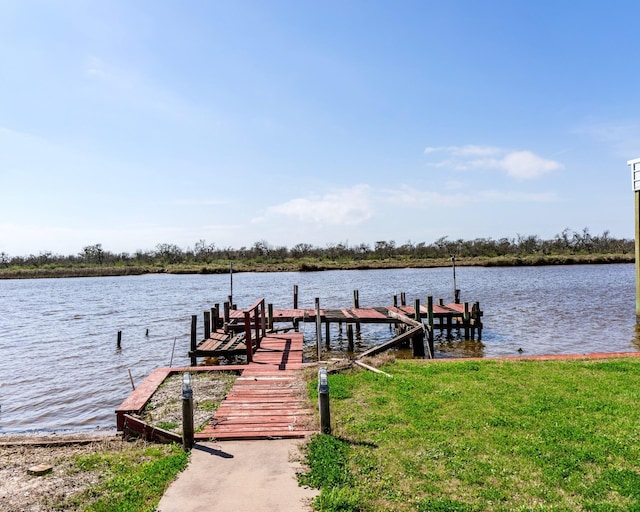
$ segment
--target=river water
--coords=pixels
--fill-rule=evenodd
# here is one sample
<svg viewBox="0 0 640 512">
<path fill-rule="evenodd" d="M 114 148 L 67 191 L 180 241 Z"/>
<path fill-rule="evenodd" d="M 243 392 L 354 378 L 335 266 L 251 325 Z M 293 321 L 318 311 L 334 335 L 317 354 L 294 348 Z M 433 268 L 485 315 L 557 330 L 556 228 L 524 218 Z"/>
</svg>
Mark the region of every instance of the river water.
<svg viewBox="0 0 640 512">
<path fill-rule="evenodd" d="M 230 292 L 229 275 L 157 275 L 140 276 L 25 280 L 0 280 L 0 433 L 102 429 L 115 428 L 114 410 L 131 391 L 129 372 L 137 385 L 156 367 L 188 365 L 190 316 L 199 313 L 199 329 L 202 336 L 202 312 L 217 303 L 223 304 Z M 462 301 L 479 301 L 485 315 L 482 343 L 436 336 L 436 357 L 486 357 L 522 355 L 637 351 L 639 346 L 635 317 L 635 273 L 633 264 L 502 268 L 457 267 L 456 278 Z M 299 307 L 312 309 L 317 296 L 323 308 L 351 307 L 354 289 L 359 290 L 360 307 L 392 305 L 393 295 L 405 291 L 410 306 L 417 297 L 423 304 L 428 294 L 452 303 L 453 287 L 451 268 L 294 273 L 245 273 L 233 275 L 234 302 L 244 308 L 263 296 L 277 308 L 292 307 L 293 285 L 299 286 Z M 387 326 L 363 326 L 359 348 L 369 347 L 393 337 Z M 303 324 L 306 345 L 315 345 L 315 325 Z M 331 334 L 337 351 L 347 343 L 337 332 Z M 117 331 L 122 331 L 122 350 L 116 350 Z"/>
</svg>

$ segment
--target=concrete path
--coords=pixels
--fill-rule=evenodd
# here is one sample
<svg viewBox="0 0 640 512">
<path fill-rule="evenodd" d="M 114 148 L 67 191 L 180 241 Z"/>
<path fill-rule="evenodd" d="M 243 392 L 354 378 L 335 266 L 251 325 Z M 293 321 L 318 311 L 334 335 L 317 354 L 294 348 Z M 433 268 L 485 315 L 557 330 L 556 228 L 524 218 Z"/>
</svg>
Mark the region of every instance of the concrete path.
<svg viewBox="0 0 640 512">
<path fill-rule="evenodd" d="M 300 440 L 286 439 L 282 440 L 229 441 L 215 443 L 197 443 L 192 452 L 189 466 L 170 486 L 158 505 L 157 512 L 245 512 L 305 512 L 311 510 L 309 503 L 318 491 L 298 486 L 296 474 L 300 467 L 295 461 L 300 458 L 299 450 Z"/>
</svg>

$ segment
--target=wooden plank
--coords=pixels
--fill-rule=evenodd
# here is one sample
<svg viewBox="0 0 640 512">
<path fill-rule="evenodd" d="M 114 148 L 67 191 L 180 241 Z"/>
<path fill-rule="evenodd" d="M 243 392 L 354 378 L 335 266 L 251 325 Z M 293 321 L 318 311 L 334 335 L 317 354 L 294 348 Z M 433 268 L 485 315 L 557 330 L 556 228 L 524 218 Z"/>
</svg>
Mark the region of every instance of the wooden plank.
<svg viewBox="0 0 640 512">
<path fill-rule="evenodd" d="M 359 355 L 356 359 L 360 359 L 377 354 L 395 346 L 405 340 L 411 338 L 419 332 L 421 331 L 424 332 L 424 326 L 419 326 L 421 327 L 416 327 L 396 337 L 389 341 L 377 346 L 370 349 Z"/>
</svg>

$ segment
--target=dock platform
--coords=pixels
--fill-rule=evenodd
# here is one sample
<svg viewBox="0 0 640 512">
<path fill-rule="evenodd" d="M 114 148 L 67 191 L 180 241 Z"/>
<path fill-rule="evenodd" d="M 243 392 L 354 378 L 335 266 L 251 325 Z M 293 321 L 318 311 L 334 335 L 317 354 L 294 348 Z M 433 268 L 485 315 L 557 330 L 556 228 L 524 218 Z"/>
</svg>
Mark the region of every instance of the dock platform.
<svg viewBox="0 0 640 512">
<path fill-rule="evenodd" d="M 429 296 L 426 305 L 421 305 L 416 300 L 413 306 L 406 305 L 404 299 L 400 305 L 394 300 L 394 306 L 370 307 L 360 307 L 356 300 L 356 307 L 328 309 L 319 308 L 313 309 L 298 308 L 276 309 L 269 305 L 267 314 L 263 298 L 249 308 L 233 309 L 230 302 L 225 302 L 224 315 L 220 317 L 219 304 L 204 313 L 204 338 L 198 341 L 197 336 L 197 315 L 192 316 L 191 346 L 190 355 L 192 363 L 195 367 L 198 358 L 240 356 L 248 353 L 246 338 L 246 333 L 255 330 L 253 342 L 260 339 L 266 332 L 298 330 L 300 323 L 318 323 L 324 326 L 325 346 L 330 347 L 331 324 L 339 324 L 341 330 L 344 323 L 347 327 L 347 334 L 352 348 L 352 326 L 359 330 L 361 324 L 391 324 L 396 326 L 396 334 L 401 334 L 403 328 L 408 329 L 413 328 L 412 321 L 425 322 L 424 330 L 430 344 L 429 354 L 433 354 L 433 331 L 446 331 L 450 336 L 453 330 L 458 330 L 464 333 L 464 339 L 482 339 L 482 312 L 477 302 L 470 306 L 466 303 L 452 303 L 444 304 L 442 300 L 435 304 Z"/>
</svg>

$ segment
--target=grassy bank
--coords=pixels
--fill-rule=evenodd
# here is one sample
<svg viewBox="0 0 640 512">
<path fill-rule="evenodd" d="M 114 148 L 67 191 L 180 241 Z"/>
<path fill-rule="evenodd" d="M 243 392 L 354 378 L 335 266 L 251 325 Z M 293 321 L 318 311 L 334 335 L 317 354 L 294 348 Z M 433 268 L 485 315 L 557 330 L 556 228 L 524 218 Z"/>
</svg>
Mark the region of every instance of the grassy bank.
<svg viewBox="0 0 640 512">
<path fill-rule="evenodd" d="M 312 469 L 302 480 L 323 490 L 315 503 L 317 510 L 408 511 L 511 511 L 515 510 L 612 511 L 640 510 L 640 414 L 639 399 L 640 359 L 528 362 L 471 361 L 427 363 L 401 360 L 383 367 L 393 378 L 364 371 L 330 375 L 333 436 L 316 436 L 308 446 L 308 461 Z M 310 395 L 315 395 L 315 383 L 310 383 Z"/>
<path fill-rule="evenodd" d="M 151 273 L 192 274 L 220 274 L 229 272 L 229 261 L 221 261 L 207 264 L 178 264 L 129 266 L 125 265 L 75 265 L 65 266 L 52 264 L 36 267 L 12 266 L 0 269 L 0 279 L 19 279 L 110 276 L 139 275 Z M 294 272 L 359 269 L 430 268 L 451 266 L 450 258 L 415 259 L 398 257 L 396 258 L 356 260 L 352 259 L 342 259 L 334 260 L 319 258 L 310 258 L 298 259 L 288 258 L 277 261 L 261 261 L 257 259 L 234 261 L 234 272 Z M 634 263 L 634 254 L 614 254 L 534 255 L 489 257 L 478 257 L 456 258 L 456 264 L 460 266 L 529 266 L 615 263 Z"/>
<path fill-rule="evenodd" d="M 77 456 L 75 460 L 75 469 L 79 472 L 97 472 L 100 476 L 97 482 L 72 498 L 61 504 L 62 508 L 92 512 L 142 512 L 154 510 L 169 484 L 186 466 L 188 458 L 182 447 L 175 445 L 144 445 L 120 451 L 113 451 Z"/>
</svg>

